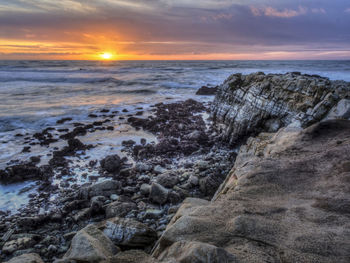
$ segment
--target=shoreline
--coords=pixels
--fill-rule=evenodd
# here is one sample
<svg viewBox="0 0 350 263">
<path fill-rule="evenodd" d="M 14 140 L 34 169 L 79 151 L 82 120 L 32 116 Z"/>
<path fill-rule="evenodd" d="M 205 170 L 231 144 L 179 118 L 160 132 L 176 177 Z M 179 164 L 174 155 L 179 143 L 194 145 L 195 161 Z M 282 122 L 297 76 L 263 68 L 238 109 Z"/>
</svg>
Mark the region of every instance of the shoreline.
<svg viewBox="0 0 350 263">
<path fill-rule="evenodd" d="M 109 125 L 109 109 L 100 109 L 106 116 L 99 119 L 99 114 L 92 113 L 92 124 L 74 124 L 74 120 L 62 118 L 61 123 L 72 122 L 73 128 L 61 131 L 60 140 L 66 141 L 68 145 L 55 149 L 49 163 L 53 171 L 46 166 L 39 168 L 32 163 L 0 172 L 2 180 L 29 176 L 23 170 L 30 170 L 29 178 L 41 178 L 40 194 L 32 198 L 31 204 L 51 203 L 50 194 L 58 194 L 56 206 L 47 210 L 35 209 L 24 211 L 17 217 L 2 216 L 0 226 L 4 259 L 30 253 L 37 253 L 47 262 L 63 262 L 98 255 L 100 261 L 110 258 L 132 258 L 136 263 L 146 259 L 154 262 L 176 258 L 213 255 L 215 259 L 233 262 L 238 257 L 242 262 L 255 253 L 266 259 L 279 256 L 278 251 L 286 249 L 273 241 L 281 238 L 283 231 L 294 231 L 287 225 L 278 225 L 282 231 L 271 231 L 270 223 L 260 224 L 277 216 L 289 209 L 288 204 L 283 201 L 289 190 L 296 192 L 296 199 L 304 200 L 309 194 L 308 190 L 299 195 L 298 188 L 292 186 L 294 182 L 304 189 L 309 174 L 325 175 L 310 164 L 299 165 L 298 155 L 314 151 L 313 142 L 319 148 L 337 145 L 332 151 L 347 151 L 348 143 L 347 138 L 349 121 L 339 119 L 349 118 L 349 83 L 293 72 L 285 74 L 266 74 L 259 72 L 251 75 L 233 74 L 212 93 L 216 93 L 213 103 L 204 103 L 189 99 L 181 102 L 152 104 L 150 113 L 129 114 L 125 110 L 122 119 L 137 131 L 146 131 L 156 136 L 154 142 L 140 138 L 139 142 L 130 138 L 122 142 L 123 154 L 108 153 L 98 160 L 85 164 L 106 180 L 96 181 L 96 175 L 91 177 L 91 183 L 80 185 L 76 183 L 74 157 L 84 163 L 84 153 L 96 146 L 83 143 L 83 137 L 98 130 L 113 132 Z M 318 202 L 312 209 L 322 209 L 347 223 L 340 210 Z M 57 129 L 46 129 L 34 136 L 43 144 L 50 144 L 56 139 L 49 135 Z M 266 205 L 265 201 L 276 196 L 281 196 L 280 204 L 282 208 Z M 310 259 L 300 247 L 295 247 L 291 257 Z M 89 247 L 86 255 L 79 252 L 79 244 L 88 240 Z M 62 180 L 61 188 L 52 184 L 52 178 Z M 300 166 L 296 172 L 288 164 L 295 162 Z M 226 235 L 238 242 L 235 246 L 225 239 Z M 311 248 L 312 256 L 320 259 L 316 248 Z M 99 244 L 104 244 L 109 247 L 106 251 L 100 251 Z M 327 157 L 315 153 L 316 162 Z M 339 134 L 340 142 L 328 134 Z M 309 240 L 302 240 L 300 244 L 310 246 Z M 246 241 L 251 246 L 246 252 L 244 248 Z M 289 167 L 284 173 L 279 172 L 284 166 Z M 338 155 L 334 155 L 332 163 L 336 163 Z M 298 213 L 293 215 L 302 221 L 302 217 Z M 209 112 L 212 119 L 204 120 Z M 322 177 L 327 184 L 331 179 Z M 47 232 L 53 235 L 42 238 Z M 207 88 L 202 88 L 202 92 L 208 92 Z M 241 145 L 240 149 L 237 157 L 237 147 Z M 197 253 L 203 250 L 208 254 Z M 318 200 L 312 193 L 311 198 Z M 310 170 L 304 171 L 304 165 Z M 286 258 L 290 256 L 288 248 Z"/>
</svg>

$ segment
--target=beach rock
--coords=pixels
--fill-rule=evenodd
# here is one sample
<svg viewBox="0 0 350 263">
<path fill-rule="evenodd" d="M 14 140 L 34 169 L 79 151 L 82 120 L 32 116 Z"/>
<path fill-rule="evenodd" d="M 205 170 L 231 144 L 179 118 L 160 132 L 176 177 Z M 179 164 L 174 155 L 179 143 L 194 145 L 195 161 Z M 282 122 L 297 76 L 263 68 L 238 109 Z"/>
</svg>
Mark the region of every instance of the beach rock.
<svg viewBox="0 0 350 263">
<path fill-rule="evenodd" d="M 135 203 L 129 202 L 124 202 L 116 201 L 107 205 L 105 209 L 106 213 L 106 218 L 119 217 L 125 217 L 129 212 L 133 210 L 137 210 L 137 206 Z"/>
<path fill-rule="evenodd" d="M 218 89 L 218 87 L 211 87 L 203 86 L 197 90 L 196 95 L 215 95 Z"/>
<path fill-rule="evenodd" d="M 79 197 L 82 199 L 89 199 L 92 197 L 97 196 L 101 196 L 108 197 L 113 194 L 119 193 L 120 192 L 122 188 L 122 184 L 118 181 L 112 180 L 107 180 L 102 182 L 94 184 L 90 186 L 81 188 L 79 192 Z"/>
<path fill-rule="evenodd" d="M 212 116 L 214 121 L 218 124 L 224 124 L 224 136 L 232 143 L 233 143 L 251 134 L 256 134 L 262 131 L 275 132 L 280 128 L 292 124 L 298 127 L 306 127 L 320 120 L 325 117 L 333 106 L 342 98 L 349 94 L 350 88 L 350 84 L 346 82 L 331 81 L 327 78 L 316 76 L 304 75 L 292 73 L 282 74 L 270 74 L 266 75 L 260 72 L 248 75 L 234 74 L 229 77 L 219 88 L 212 106 Z"/>
<path fill-rule="evenodd" d="M 110 219 L 106 220 L 103 224 L 100 225 L 100 228 L 106 236 L 112 240 L 116 245 L 126 247 L 137 247 L 139 248 L 151 246 L 155 241 L 157 239 L 157 235 L 155 231 L 146 225 L 131 219 L 127 218 L 122 218 L 117 217 Z"/>
<path fill-rule="evenodd" d="M 37 242 L 31 237 L 24 237 L 9 241 L 4 244 L 2 248 L 2 252 L 6 254 L 11 254 L 18 250 L 26 249 L 32 247 Z"/>
<path fill-rule="evenodd" d="M 9 261 L 6 262 L 8 263 L 44 263 L 44 262 L 38 254 L 34 253 L 29 253 L 31 254 L 24 254 L 13 258 Z"/>
<path fill-rule="evenodd" d="M 120 157 L 116 154 L 114 155 L 112 155 L 108 156 L 100 161 L 101 168 L 108 172 L 112 173 L 119 172 L 122 165 L 122 161 Z"/>
<path fill-rule="evenodd" d="M 150 190 L 150 194 L 149 196 L 150 200 L 154 202 L 159 204 L 163 204 L 167 201 L 168 197 L 169 190 L 165 188 L 159 184 L 155 183 L 152 183 Z"/>
<path fill-rule="evenodd" d="M 151 185 L 147 184 L 142 184 L 140 188 L 141 195 L 142 194 L 146 196 L 150 194 L 151 189 Z"/>
<path fill-rule="evenodd" d="M 347 262 L 350 258 L 350 221 L 348 204 L 350 200 L 350 167 L 348 158 L 350 150 L 350 120 L 333 120 L 318 123 L 306 129 L 287 127 L 282 129 L 277 133 L 262 133 L 258 137 L 249 139 L 246 145 L 241 147 L 234 166 L 212 200 L 194 207 L 184 202 L 188 209 L 180 208 L 161 237 L 153 255 L 158 259 L 178 258 L 191 251 L 193 247 L 202 251 L 208 246 L 216 246 L 207 251 L 216 251 L 215 247 L 223 249 L 238 262 Z M 179 245 L 174 245 L 178 242 L 184 242 Z M 192 242 L 200 242 L 192 246 Z"/>
<path fill-rule="evenodd" d="M 78 262 L 100 262 L 114 255 L 119 252 L 119 248 L 114 245 L 100 230 L 93 225 L 88 225 L 77 233 L 72 239 L 70 248 L 64 256 L 62 260 L 74 260 Z"/>
<path fill-rule="evenodd" d="M 158 175 L 156 179 L 158 184 L 162 185 L 163 186 L 168 188 L 172 188 L 174 186 L 179 183 L 179 178 L 175 175 L 170 172 L 169 172 L 162 174 Z"/>
<path fill-rule="evenodd" d="M 0 170 L 0 182 L 7 183 L 11 183 L 18 182 L 26 180 L 35 179 L 45 179 L 46 177 L 45 175 L 51 176 L 51 175 L 47 173 L 45 174 L 42 169 L 38 167 L 31 163 L 27 163 L 29 164 L 20 164 L 7 167 L 5 170 Z"/>
<path fill-rule="evenodd" d="M 133 249 L 131 250 L 129 250 L 121 252 L 114 256 L 108 263 L 157 263 L 159 262 L 148 254 L 141 250 L 137 250 Z"/>
</svg>

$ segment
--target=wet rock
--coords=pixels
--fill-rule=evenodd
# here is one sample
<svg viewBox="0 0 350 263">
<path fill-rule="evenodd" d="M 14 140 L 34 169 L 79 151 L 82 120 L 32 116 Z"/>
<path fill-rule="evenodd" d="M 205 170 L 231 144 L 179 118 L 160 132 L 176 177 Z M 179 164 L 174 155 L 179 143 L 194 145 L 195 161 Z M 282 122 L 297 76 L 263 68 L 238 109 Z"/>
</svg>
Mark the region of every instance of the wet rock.
<svg viewBox="0 0 350 263">
<path fill-rule="evenodd" d="M 29 146 L 25 146 L 24 148 L 23 146 L 22 153 L 26 153 L 30 152 L 31 147 Z"/>
<path fill-rule="evenodd" d="M 118 253 L 119 249 L 98 229 L 93 225 L 88 225 L 88 226 L 79 231 L 72 239 L 70 248 L 64 256 L 62 260 L 74 260 L 80 262 L 100 262 Z"/>
<path fill-rule="evenodd" d="M 216 87 L 211 87 L 203 86 L 197 90 L 196 95 L 215 95 L 218 90 L 218 86 Z"/>
<path fill-rule="evenodd" d="M 101 168 L 108 172 L 113 173 L 119 172 L 122 166 L 122 161 L 120 157 L 116 154 L 114 155 L 112 155 L 108 156 L 100 161 Z"/>
<path fill-rule="evenodd" d="M 121 189 L 122 186 L 120 182 L 113 180 L 109 180 L 98 183 L 97 183 L 90 186 L 81 188 L 79 192 L 79 197 L 83 199 L 90 199 L 91 197 L 98 196 L 103 196 L 108 197 L 113 194 L 120 193 Z"/>
<path fill-rule="evenodd" d="M 136 142 L 133 140 L 126 140 L 128 141 L 125 140 L 123 141 L 122 142 L 122 146 L 126 147 L 130 147 L 134 145 Z"/>
<path fill-rule="evenodd" d="M 146 225 L 131 219 L 127 218 L 121 218 L 115 217 L 117 218 L 109 219 L 103 223 L 100 228 L 103 229 L 103 233 L 115 243 L 116 245 L 126 247 L 136 247 L 141 248 L 150 246 L 154 243 L 157 238 L 157 235 L 155 231 Z"/>
<path fill-rule="evenodd" d="M 107 205 L 105 209 L 106 213 L 106 218 L 119 217 L 125 217 L 129 212 L 133 210 L 137 210 L 137 206 L 135 203 L 129 202 L 124 202 L 116 201 Z"/>
<path fill-rule="evenodd" d="M 39 255 L 34 253 L 29 253 L 31 254 L 24 254 L 17 257 L 12 258 L 9 262 L 8 260 L 7 263 L 44 263 L 44 262 Z"/>
<path fill-rule="evenodd" d="M 151 201 L 152 201 L 159 204 L 163 204 L 167 201 L 168 197 L 168 193 L 169 193 L 168 189 L 165 188 L 159 184 L 155 183 L 154 182 L 151 186 L 150 193 L 149 197 Z"/>
<path fill-rule="evenodd" d="M 147 172 L 152 170 L 152 166 L 144 163 L 137 163 L 135 166 L 135 170 L 139 172 Z"/>
<path fill-rule="evenodd" d="M 30 163 L 26 164 L 20 164 L 7 167 L 5 170 L 0 170 L 0 181 L 5 183 L 16 182 L 32 179 L 45 179 L 52 175 L 50 174 L 52 173 L 44 173 L 44 171 L 40 168 Z"/>
<path fill-rule="evenodd" d="M 71 121 L 73 119 L 69 117 L 66 118 L 63 118 L 59 120 L 56 121 L 56 124 L 62 124 L 68 121 Z"/>
<path fill-rule="evenodd" d="M 158 184 L 159 184 L 167 188 L 171 188 L 180 182 L 178 176 L 170 172 L 168 172 L 163 174 L 158 175 L 156 179 Z"/>
</svg>

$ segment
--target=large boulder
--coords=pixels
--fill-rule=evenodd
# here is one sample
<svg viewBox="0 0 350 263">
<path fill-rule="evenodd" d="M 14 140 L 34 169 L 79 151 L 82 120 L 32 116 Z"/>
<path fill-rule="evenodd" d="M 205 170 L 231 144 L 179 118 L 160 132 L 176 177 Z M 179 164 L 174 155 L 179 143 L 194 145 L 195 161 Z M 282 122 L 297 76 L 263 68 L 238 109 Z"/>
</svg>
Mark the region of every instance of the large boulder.
<svg viewBox="0 0 350 263">
<path fill-rule="evenodd" d="M 187 209 L 181 208 L 161 237 L 153 254 L 158 260 L 178 260 L 191 251 L 203 251 L 207 246 L 216 246 L 206 251 L 209 252 L 221 248 L 228 257 L 234 256 L 236 262 L 349 262 L 350 258 L 350 160 L 350 120 L 333 120 L 318 123 L 303 130 L 293 127 L 287 127 L 274 134 L 264 133 L 247 141 L 247 145 L 241 148 L 233 168 L 211 202 L 195 205 L 192 209 L 188 202 L 184 202 Z M 199 255 L 205 256 L 205 253 L 199 252 Z"/>
<path fill-rule="evenodd" d="M 112 256 L 119 252 L 119 248 L 114 245 L 111 240 L 106 237 L 96 226 L 92 225 L 88 225 L 83 229 L 78 232 L 73 238 L 71 242 L 71 246 L 63 258 L 61 262 L 65 262 L 68 260 L 80 262 L 100 262 L 107 259 Z"/>
<path fill-rule="evenodd" d="M 218 89 L 218 87 L 211 87 L 203 86 L 197 90 L 196 95 L 215 95 Z"/>
<path fill-rule="evenodd" d="M 24 254 L 13 258 L 9 261 L 6 262 L 8 263 L 44 263 L 44 262 L 38 254 L 34 253 L 30 253 L 28 254 Z"/>
<path fill-rule="evenodd" d="M 99 224 L 99 227 L 108 238 L 113 241 L 116 245 L 126 247 L 135 247 L 139 248 L 151 246 L 157 238 L 156 232 L 151 228 L 146 225 L 136 221 L 129 218 L 123 218 L 115 217 Z"/>
<path fill-rule="evenodd" d="M 106 218 L 120 217 L 124 217 L 130 212 L 133 210 L 137 210 L 137 206 L 135 203 L 131 202 L 128 202 L 116 201 L 107 205 L 105 209 L 106 213 Z"/>
<path fill-rule="evenodd" d="M 350 83 L 338 81 L 331 81 L 327 78 L 317 76 L 303 75 L 299 73 L 275 74 L 270 74 L 266 75 L 260 72 L 248 75 L 236 74 L 231 75 L 219 88 L 212 107 L 212 115 L 215 122 L 224 124 L 224 134 L 227 139 L 233 143 L 251 134 L 256 134 L 261 131 L 275 132 L 280 128 L 292 124 L 299 127 L 306 127 L 324 118 L 333 106 L 341 99 L 349 95 L 350 89 Z"/>
</svg>

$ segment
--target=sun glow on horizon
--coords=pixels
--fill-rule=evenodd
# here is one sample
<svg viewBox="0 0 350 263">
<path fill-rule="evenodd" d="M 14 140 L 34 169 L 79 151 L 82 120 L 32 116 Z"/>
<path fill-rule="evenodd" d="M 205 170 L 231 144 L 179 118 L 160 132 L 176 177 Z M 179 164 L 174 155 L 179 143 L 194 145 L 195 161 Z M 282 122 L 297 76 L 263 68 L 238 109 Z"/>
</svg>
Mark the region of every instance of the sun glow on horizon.
<svg viewBox="0 0 350 263">
<path fill-rule="evenodd" d="M 100 58 L 104 59 L 105 60 L 109 60 L 113 58 L 113 57 L 112 53 L 107 52 L 103 52 L 105 53 L 100 54 Z"/>
</svg>

